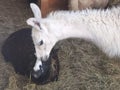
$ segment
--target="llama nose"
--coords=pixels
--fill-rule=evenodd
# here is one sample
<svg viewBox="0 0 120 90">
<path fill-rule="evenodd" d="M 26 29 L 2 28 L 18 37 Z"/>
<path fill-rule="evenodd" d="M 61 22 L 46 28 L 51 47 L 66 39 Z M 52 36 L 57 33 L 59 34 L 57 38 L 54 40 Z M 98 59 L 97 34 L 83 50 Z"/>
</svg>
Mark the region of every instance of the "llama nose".
<svg viewBox="0 0 120 90">
<path fill-rule="evenodd" d="M 44 71 L 41 65 L 40 64 L 40 69 L 36 71 L 34 70 L 32 70 L 31 75 L 35 78 L 39 78 L 44 72 Z"/>
</svg>

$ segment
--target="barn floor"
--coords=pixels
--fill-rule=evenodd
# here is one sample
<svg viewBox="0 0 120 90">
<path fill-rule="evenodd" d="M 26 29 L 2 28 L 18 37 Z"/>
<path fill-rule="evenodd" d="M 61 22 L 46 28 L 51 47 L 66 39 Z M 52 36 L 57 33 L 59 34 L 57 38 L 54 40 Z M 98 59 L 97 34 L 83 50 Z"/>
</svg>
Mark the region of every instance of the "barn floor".
<svg viewBox="0 0 120 90">
<path fill-rule="evenodd" d="M 17 74 L 15 74 L 14 70 L 11 66 L 10 64 L 4 62 L 3 56 L 0 53 L 0 90 L 120 90 L 120 63 L 119 59 L 110 59 L 103 53 L 94 45 L 88 42 L 82 41 L 84 40 L 74 39 L 68 39 L 70 40 L 65 40 L 58 43 L 57 45 L 60 49 L 58 54 L 60 62 L 60 71 L 59 80 L 56 82 L 52 82 L 48 84 L 44 85 L 36 85 L 32 83 L 24 77 Z M 12 32 L 16 31 L 21 28 L 28 27 L 26 23 L 26 19 L 27 19 L 31 16 L 32 16 L 31 12 L 29 8 L 29 4 L 24 0 L 0 0 L 0 12 L 1 10 L 0 17 L 0 49 L 4 41 Z"/>
</svg>

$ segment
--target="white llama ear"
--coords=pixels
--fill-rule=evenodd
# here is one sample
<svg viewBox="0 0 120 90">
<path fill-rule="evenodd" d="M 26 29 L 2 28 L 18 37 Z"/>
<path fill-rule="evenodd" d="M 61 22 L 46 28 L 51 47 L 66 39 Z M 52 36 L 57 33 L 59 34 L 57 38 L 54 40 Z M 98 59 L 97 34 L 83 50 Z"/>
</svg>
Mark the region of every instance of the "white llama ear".
<svg viewBox="0 0 120 90">
<path fill-rule="evenodd" d="M 30 6 L 34 15 L 35 18 L 40 19 L 41 19 L 41 11 L 37 5 L 33 3 L 31 3 Z"/>
<path fill-rule="evenodd" d="M 39 19 L 34 18 L 30 18 L 26 21 L 27 23 L 27 24 L 33 27 L 37 30 L 41 30 L 41 26 L 39 21 L 37 20 Z"/>
</svg>

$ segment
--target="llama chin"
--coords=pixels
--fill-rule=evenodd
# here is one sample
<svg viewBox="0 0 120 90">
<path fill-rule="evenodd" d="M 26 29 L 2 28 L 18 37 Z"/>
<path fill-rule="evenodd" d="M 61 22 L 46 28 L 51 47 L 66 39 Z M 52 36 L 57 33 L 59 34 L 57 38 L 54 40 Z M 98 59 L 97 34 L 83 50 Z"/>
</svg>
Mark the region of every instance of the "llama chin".
<svg viewBox="0 0 120 90">
<path fill-rule="evenodd" d="M 5 61 L 10 62 L 14 68 L 16 72 L 17 73 L 28 77 L 28 79 L 31 75 L 31 80 L 37 84 L 43 84 L 47 83 L 51 81 L 54 81 L 58 79 L 59 69 L 59 63 L 57 55 L 57 51 L 59 50 L 54 49 L 52 50 L 49 60 L 46 61 L 48 62 L 43 62 L 45 68 L 46 66 L 47 68 L 44 73 L 41 74 L 39 78 L 35 78 L 32 74 L 33 68 L 35 64 L 36 60 L 36 56 L 34 55 L 35 51 L 34 46 L 31 35 L 31 29 L 29 28 L 25 28 L 20 30 L 19 30 L 11 34 L 6 40 L 3 45 L 2 49 L 2 53 L 4 57 Z"/>
</svg>

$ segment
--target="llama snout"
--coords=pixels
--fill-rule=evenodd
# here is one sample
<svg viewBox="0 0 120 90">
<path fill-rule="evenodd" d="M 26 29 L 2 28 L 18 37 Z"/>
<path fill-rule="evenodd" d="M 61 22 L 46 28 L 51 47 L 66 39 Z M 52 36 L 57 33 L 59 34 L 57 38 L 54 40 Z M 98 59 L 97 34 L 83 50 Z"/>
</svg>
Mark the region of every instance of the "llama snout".
<svg viewBox="0 0 120 90">
<path fill-rule="evenodd" d="M 36 71 L 34 70 L 31 71 L 31 75 L 35 78 L 37 79 L 38 78 L 44 74 L 44 70 L 42 66 L 40 66 L 40 69 Z"/>
<path fill-rule="evenodd" d="M 34 66 L 35 68 L 34 67 L 31 73 L 32 76 L 37 79 L 38 78 L 40 78 L 46 75 L 47 75 L 50 70 L 51 60 L 48 59 L 47 61 L 40 61 L 41 63 L 36 62 L 38 63 Z M 36 69 L 36 67 L 37 67 L 37 68 Z"/>
</svg>

